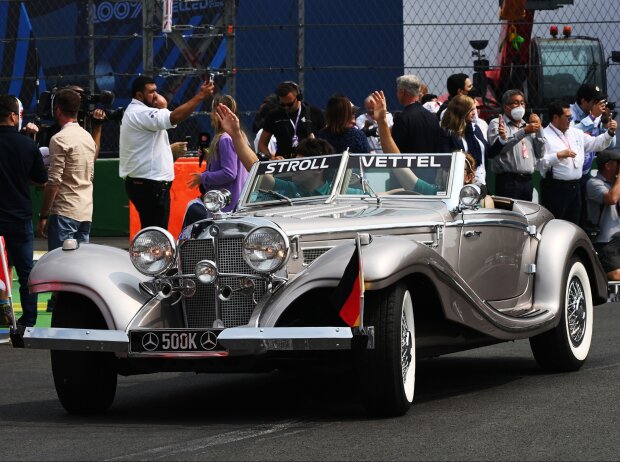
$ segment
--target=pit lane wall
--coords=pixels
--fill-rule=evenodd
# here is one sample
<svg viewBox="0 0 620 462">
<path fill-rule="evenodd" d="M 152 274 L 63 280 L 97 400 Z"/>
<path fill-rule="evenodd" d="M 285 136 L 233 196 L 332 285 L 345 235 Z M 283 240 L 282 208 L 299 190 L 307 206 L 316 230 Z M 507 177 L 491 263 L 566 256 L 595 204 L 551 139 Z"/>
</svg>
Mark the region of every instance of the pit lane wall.
<svg viewBox="0 0 620 462">
<path fill-rule="evenodd" d="M 139 230 L 139 220 L 135 209 L 131 211 L 129 201 L 125 191 L 124 182 L 118 175 L 119 169 L 119 159 L 98 159 L 95 164 L 94 189 L 94 206 L 92 227 L 90 235 L 95 237 L 124 236 L 131 236 Z M 169 224 L 169 230 L 175 237 L 179 234 L 186 205 L 189 201 L 198 196 L 198 188 L 190 189 L 186 185 L 191 173 L 203 171 L 206 166 L 198 167 L 198 159 L 194 157 L 179 158 L 175 163 L 175 179 L 171 191 L 171 214 Z M 43 193 L 43 189 L 39 187 L 31 187 L 33 206 L 33 225 L 36 229 Z"/>
</svg>

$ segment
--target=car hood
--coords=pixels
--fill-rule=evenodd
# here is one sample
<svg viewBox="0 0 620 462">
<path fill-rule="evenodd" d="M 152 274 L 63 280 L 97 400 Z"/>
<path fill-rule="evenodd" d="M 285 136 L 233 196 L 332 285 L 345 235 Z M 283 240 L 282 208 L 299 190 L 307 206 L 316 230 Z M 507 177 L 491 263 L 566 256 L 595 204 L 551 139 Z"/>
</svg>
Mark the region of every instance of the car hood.
<svg viewBox="0 0 620 462">
<path fill-rule="evenodd" d="M 387 229 L 396 227 L 429 226 L 440 224 L 444 224 L 450 215 L 443 203 L 435 201 L 416 205 L 397 205 L 377 204 L 359 201 L 359 203 L 350 202 L 323 204 L 297 205 L 293 207 L 280 206 L 262 209 L 255 211 L 245 211 L 243 215 L 266 219 L 274 222 L 289 234 L 303 234 L 332 229 L 343 230 L 351 229 L 360 230 Z"/>
</svg>

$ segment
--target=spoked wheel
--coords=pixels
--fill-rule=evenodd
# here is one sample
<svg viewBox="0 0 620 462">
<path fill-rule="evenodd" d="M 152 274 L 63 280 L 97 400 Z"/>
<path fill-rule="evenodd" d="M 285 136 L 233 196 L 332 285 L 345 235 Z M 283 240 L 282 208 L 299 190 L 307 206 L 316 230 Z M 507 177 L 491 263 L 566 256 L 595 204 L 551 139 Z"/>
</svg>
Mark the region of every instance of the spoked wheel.
<svg viewBox="0 0 620 462">
<path fill-rule="evenodd" d="M 536 361 L 545 369 L 556 372 L 577 370 L 584 364 L 590 349 L 592 337 L 593 315 L 593 306 L 591 289 L 586 269 L 577 258 L 573 258 L 570 263 L 564 284 L 564 291 L 562 303 L 562 316 L 559 324 L 553 329 L 530 339 L 530 344 Z"/>
<path fill-rule="evenodd" d="M 368 293 L 365 308 L 365 324 L 375 328 L 375 349 L 364 351 L 360 365 L 360 376 L 363 393 L 363 400 L 367 409 L 371 414 L 379 416 L 399 416 L 405 414 L 413 401 L 415 385 L 415 335 L 413 305 L 410 293 L 404 283 L 399 283 L 382 291 Z"/>
</svg>

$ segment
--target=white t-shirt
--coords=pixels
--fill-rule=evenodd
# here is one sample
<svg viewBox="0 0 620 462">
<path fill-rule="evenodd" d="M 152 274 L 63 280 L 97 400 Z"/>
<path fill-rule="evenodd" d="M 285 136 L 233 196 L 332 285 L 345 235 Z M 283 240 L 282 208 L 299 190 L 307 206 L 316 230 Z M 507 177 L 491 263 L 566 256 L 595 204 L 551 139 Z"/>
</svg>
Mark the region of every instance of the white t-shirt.
<svg viewBox="0 0 620 462">
<path fill-rule="evenodd" d="M 271 153 L 263 153 L 266 154 L 275 153 L 277 150 L 277 142 L 275 136 L 272 135 L 268 143 L 268 148 L 270 152 Z M 259 150 L 258 146 L 260 138 L 263 132 L 263 131 L 262 127 L 257 133 L 254 140 L 254 146 L 255 152 L 259 153 Z"/>
<path fill-rule="evenodd" d="M 358 129 L 363 129 L 367 122 L 368 124 L 368 128 L 377 128 L 378 126 L 377 122 L 368 114 L 364 113 L 356 118 L 356 125 Z M 382 153 L 382 149 L 379 136 L 373 136 L 367 137 L 367 139 L 371 152 Z M 393 125 L 393 117 L 391 113 L 387 112 L 386 115 L 386 119 L 389 127 L 391 128 Z"/>
<path fill-rule="evenodd" d="M 123 178 L 127 177 L 148 179 L 158 181 L 172 181 L 174 177 L 174 161 L 166 129 L 175 127 L 170 120 L 171 112 L 167 109 L 159 109 L 150 107 L 138 100 L 133 99 L 124 113 L 120 129 L 119 148 L 119 176 Z"/>
</svg>

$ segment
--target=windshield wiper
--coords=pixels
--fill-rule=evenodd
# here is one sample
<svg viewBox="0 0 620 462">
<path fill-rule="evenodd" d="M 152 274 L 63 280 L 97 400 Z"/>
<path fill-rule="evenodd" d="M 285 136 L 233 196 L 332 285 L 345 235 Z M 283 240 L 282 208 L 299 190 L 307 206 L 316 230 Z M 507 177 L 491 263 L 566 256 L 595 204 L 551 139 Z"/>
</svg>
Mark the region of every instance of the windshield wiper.
<svg viewBox="0 0 620 462">
<path fill-rule="evenodd" d="M 370 185 L 366 175 L 361 161 L 361 156 L 360 158 L 360 165 L 359 163 L 361 182 L 362 188 L 365 193 L 367 193 L 376 200 L 377 204 L 382 203 L 380 198 Z"/>
<path fill-rule="evenodd" d="M 291 206 L 293 205 L 292 201 L 286 196 L 278 192 L 272 190 L 258 189 L 259 192 L 265 194 L 271 195 L 277 198 L 284 200 Z"/>
</svg>

